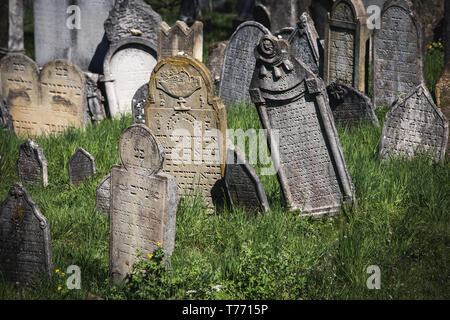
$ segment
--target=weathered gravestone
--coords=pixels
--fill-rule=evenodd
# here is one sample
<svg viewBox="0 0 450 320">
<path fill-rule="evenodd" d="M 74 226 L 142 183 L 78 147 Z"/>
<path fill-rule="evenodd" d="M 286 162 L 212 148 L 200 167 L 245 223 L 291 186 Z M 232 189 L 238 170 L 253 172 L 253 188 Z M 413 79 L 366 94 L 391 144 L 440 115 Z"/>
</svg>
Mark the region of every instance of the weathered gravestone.
<svg viewBox="0 0 450 320">
<path fill-rule="evenodd" d="M 26 134 L 36 135 L 52 133 L 57 135 L 72 126 L 84 129 L 88 121 L 85 92 L 85 77 L 81 70 L 69 61 L 59 60 L 48 62 L 40 72 L 36 64 L 27 56 L 19 54 L 12 54 L 3 58 L 0 62 L 0 72 L 2 87 L 2 94 L 8 106 L 10 114 L 13 120 L 14 129 L 17 134 Z"/>
<path fill-rule="evenodd" d="M 430 154 L 435 162 L 443 160 L 448 137 L 448 121 L 439 109 L 435 105 L 431 96 L 426 88 L 425 84 L 421 84 L 403 100 L 399 100 L 386 115 L 385 123 L 383 128 L 380 146 L 380 156 L 384 158 L 402 156 L 412 157 L 418 152 L 426 152 Z"/>
<path fill-rule="evenodd" d="M 225 50 L 229 42 L 230 41 L 223 41 L 219 42 L 214 42 L 209 48 L 209 54 L 205 64 L 209 70 L 213 79 L 215 87 L 215 94 L 218 94 L 218 90 L 220 83 L 222 68 L 224 57 Z"/>
<path fill-rule="evenodd" d="M 106 113 L 105 108 L 103 102 L 103 97 L 100 90 L 98 86 L 100 75 L 88 72 L 85 72 L 86 82 L 86 88 L 87 108 L 92 122 L 98 122 L 106 118 Z"/>
<path fill-rule="evenodd" d="M 257 22 L 250 21 L 242 23 L 232 35 L 225 50 L 219 89 L 219 96 L 225 105 L 229 106 L 235 103 L 243 102 L 245 103 L 250 102 L 250 97 L 248 92 L 252 75 L 256 61 L 253 52 L 255 47 L 263 35 L 270 34 L 269 30 Z"/>
<path fill-rule="evenodd" d="M 4 56 L 11 53 L 24 53 L 24 40 L 23 17 L 24 11 L 23 4 L 23 0 L 0 0 L 0 59 Z"/>
<path fill-rule="evenodd" d="M 98 212 L 109 215 L 110 211 L 110 200 L 111 196 L 110 189 L 111 182 L 110 173 L 109 173 L 101 180 L 96 189 L 96 205 L 95 207 L 97 212 Z"/>
<path fill-rule="evenodd" d="M 219 184 L 224 172 L 226 152 L 226 111 L 224 106 L 214 94 L 214 86 L 208 69 L 201 62 L 187 56 L 173 56 L 165 59 L 158 63 L 150 79 L 149 88 L 149 94 L 145 111 L 146 117 L 146 123 L 162 144 L 167 158 L 164 164 L 163 170 L 177 179 L 179 197 L 183 196 L 185 191 L 192 192 L 200 191 L 211 209 L 220 191 Z"/>
<path fill-rule="evenodd" d="M 168 57 L 176 55 L 180 52 L 182 52 L 202 62 L 203 52 L 203 24 L 199 21 L 195 21 L 193 25 L 189 28 L 184 21 L 177 21 L 171 28 L 167 23 L 163 22 L 159 25 L 158 32 L 158 62 Z"/>
<path fill-rule="evenodd" d="M 424 82 L 424 59 L 423 28 L 412 8 L 411 3 L 407 0 L 390 0 L 386 2 L 382 12 L 381 21 L 381 29 L 374 29 L 373 52 L 373 103 L 375 107 L 384 106 L 391 106 L 398 98 L 408 94 L 414 90 L 420 83 Z"/>
<path fill-rule="evenodd" d="M 435 92 L 437 105 L 440 110 L 444 114 L 448 121 L 450 121 L 450 61 L 444 69 L 441 77 L 436 85 Z M 447 156 L 450 156 L 450 142 L 447 142 L 447 148 L 446 152 Z M 450 136 L 449 138 L 448 140 L 450 140 Z"/>
<path fill-rule="evenodd" d="M 111 168 L 111 197 L 110 220 L 110 267 L 112 283 L 117 284 L 121 282 L 129 271 L 136 259 L 136 250 L 140 251 L 145 257 L 158 247 L 158 241 L 162 244 L 166 257 L 170 257 L 174 249 L 177 200 L 176 180 L 171 176 L 160 172 L 164 161 L 164 153 L 160 144 L 148 128 L 141 124 L 135 124 L 125 130 L 120 138 L 118 147 L 121 166 L 116 165 Z"/>
<path fill-rule="evenodd" d="M 294 27 L 301 13 L 301 1 L 297 0 L 266 0 L 265 2 L 261 1 L 255 6 L 254 15 L 255 21 L 263 24 L 274 33 L 279 30 L 286 27 Z"/>
<path fill-rule="evenodd" d="M 379 122 L 375 113 L 375 109 L 372 104 L 370 98 L 361 92 L 341 81 L 337 81 L 330 84 L 327 88 L 330 106 L 332 111 L 335 122 L 344 125 L 350 125 L 355 124 L 361 121 L 367 121 L 379 127 Z"/>
<path fill-rule="evenodd" d="M 134 95 L 132 101 L 132 115 L 133 123 L 145 123 L 145 105 L 149 90 L 148 83 L 146 83 L 139 88 Z"/>
<path fill-rule="evenodd" d="M 363 92 L 366 90 L 366 48 L 370 33 L 367 24 L 366 12 L 361 0 L 337 0 L 333 5 L 332 9 L 329 15 L 328 24 L 325 41 L 326 45 L 324 64 L 324 79 L 327 85 L 339 79 L 344 81 Z"/>
<path fill-rule="evenodd" d="M 301 209 L 302 214 L 317 215 L 333 215 L 339 212 L 343 201 L 353 201 L 353 184 L 347 168 L 330 108 L 324 82 L 292 55 L 287 41 L 266 34 L 262 39 L 255 51 L 257 62 L 253 76 L 250 92 L 253 102 L 256 106 L 263 126 L 267 131 L 268 143 L 283 193 L 291 210 Z M 275 136 L 279 137 L 278 142 Z"/>
<path fill-rule="evenodd" d="M 0 129 L 2 129 L 9 130 L 13 132 L 13 130 L 14 132 L 13 121 L 9 113 L 8 109 L 4 100 L 2 96 L 0 94 Z"/>
<path fill-rule="evenodd" d="M 85 150 L 83 148 L 79 147 L 72 156 L 67 163 L 69 179 L 69 182 L 74 185 L 78 185 L 84 181 L 87 178 L 95 175 L 96 171 L 95 159 Z"/>
<path fill-rule="evenodd" d="M 26 190 L 21 184 L 15 184 L 10 189 L 7 197 L 3 202 L 0 208 L 0 271 L 5 279 L 10 282 L 21 284 L 26 284 L 44 275 L 51 277 L 52 273 L 52 264 L 50 238 L 50 227 L 48 221 L 42 214 L 39 209 Z"/>
<path fill-rule="evenodd" d="M 19 148 L 19 156 L 17 162 L 17 167 L 19 180 L 24 184 L 31 184 L 36 185 L 42 183 L 45 188 L 48 184 L 48 175 L 47 162 L 42 149 L 36 142 L 31 139 L 27 139 Z"/>
</svg>

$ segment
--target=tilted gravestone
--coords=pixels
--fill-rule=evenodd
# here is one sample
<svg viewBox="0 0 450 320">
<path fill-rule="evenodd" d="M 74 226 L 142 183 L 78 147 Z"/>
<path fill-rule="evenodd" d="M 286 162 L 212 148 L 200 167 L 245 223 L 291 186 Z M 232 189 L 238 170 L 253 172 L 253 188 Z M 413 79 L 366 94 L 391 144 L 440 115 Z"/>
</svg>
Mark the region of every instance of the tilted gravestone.
<svg viewBox="0 0 450 320">
<path fill-rule="evenodd" d="M 270 31 L 262 25 L 256 22 L 251 21 L 242 23 L 232 35 L 225 50 L 219 89 L 219 96 L 225 105 L 229 106 L 235 103 L 243 102 L 245 103 L 250 102 L 250 97 L 248 92 L 253 71 L 256 62 L 253 51 L 261 37 L 266 34 L 270 34 Z"/>
<path fill-rule="evenodd" d="M 209 54 L 205 64 L 209 70 L 211 74 L 215 87 L 215 94 L 218 94 L 218 89 L 220 85 L 220 81 L 224 57 L 224 53 L 229 41 L 223 41 L 217 42 L 212 44 L 209 48 Z"/>
<path fill-rule="evenodd" d="M 273 162 L 276 168 L 282 191 L 291 210 L 301 209 L 302 214 L 310 215 L 337 214 L 341 208 L 343 201 L 353 201 L 353 184 L 347 168 L 330 108 L 324 83 L 318 76 L 292 55 L 287 41 L 267 35 L 262 38 L 255 52 L 257 62 L 253 76 L 250 92 L 253 102 L 256 106 L 263 126 L 267 131 L 267 138 Z"/>
<path fill-rule="evenodd" d="M 105 214 L 109 215 L 110 211 L 110 200 L 111 196 L 110 189 L 111 182 L 110 173 L 109 173 L 101 180 L 96 189 L 96 206 L 95 204 L 96 211 Z"/>
<path fill-rule="evenodd" d="M 445 67 L 443 72 L 435 88 L 436 101 L 438 107 L 445 116 L 450 123 L 450 61 Z M 450 142 L 447 142 L 447 146 L 446 153 L 448 157 L 450 154 Z M 448 140 L 450 141 L 450 136 Z"/>
<path fill-rule="evenodd" d="M 145 123 L 145 105 L 149 90 L 148 83 L 146 83 L 139 88 L 134 95 L 132 101 L 132 115 L 133 123 Z"/>
<path fill-rule="evenodd" d="M 13 121 L 10 115 L 6 104 L 2 96 L 0 94 L 0 129 L 10 130 L 8 131 L 14 132 Z"/>
<path fill-rule="evenodd" d="M 203 24 L 199 21 L 195 21 L 191 27 L 188 27 L 184 21 L 177 21 L 171 28 L 167 23 L 163 22 L 159 25 L 158 32 L 158 62 L 165 58 L 176 55 L 180 52 L 182 52 L 202 62 L 203 52 Z"/>
<path fill-rule="evenodd" d="M 140 251 L 145 257 L 156 249 L 160 242 L 165 252 L 166 257 L 170 257 L 174 248 L 177 201 L 176 179 L 164 173 L 160 173 L 164 160 L 164 153 L 162 147 L 148 128 L 141 124 L 135 124 L 125 130 L 120 139 L 118 148 L 121 165 L 114 165 L 111 170 L 111 197 L 110 220 L 110 262 L 111 282 L 117 284 L 121 282 L 129 271 L 136 259 L 136 250 Z"/>
<path fill-rule="evenodd" d="M 15 133 L 24 135 L 58 134 L 72 126 L 84 129 L 89 120 L 87 115 L 85 89 L 85 77 L 81 70 L 69 61 L 57 60 L 47 63 L 40 72 L 34 61 L 24 55 L 18 54 L 12 54 L 3 58 L 0 62 L 0 74 L 2 86 L 2 94 L 8 106 L 9 112 L 13 120 Z"/>
<path fill-rule="evenodd" d="M 42 183 L 45 188 L 48 184 L 48 175 L 47 162 L 42 149 L 34 140 L 28 138 L 19 148 L 19 156 L 17 162 L 17 166 L 19 181 L 24 184 L 29 184 L 36 185 Z"/>
<path fill-rule="evenodd" d="M 444 159 L 449 129 L 447 120 L 440 110 L 436 106 L 425 85 L 421 84 L 403 100 L 399 100 L 386 115 L 385 123 L 383 128 L 380 146 L 380 156 L 385 159 L 391 157 L 403 156 L 410 157 L 414 157 L 417 152 L 428 152 L 436 163 Z"/>
<path fill-rule="evenodd" d="M 23 0 L 1 0 L 0 3 L 0 59 L 4 56 L 11 53 L 24 53 L 24 40 L 23 17 L 24 13 Z"/>
<path fill-rule="evenodd" d="M 50 234 L 50 225 L 26 190 L 21 184 L 15 184 L 10 189 L 7 197 L 0 206 L 0 271 L 5 279 L 9 282 L 16 283 L 22 285 L 27 284 L 35 280 L 44 275 L 51 277 L 52 273 L 52 264 Z"/>
<path fill-rule="evenodd" d="M 328 24 L 326 31 L 325 39 L 324 78 L 327 85 L 337 80 L 341 80 L 363 92 L 366 92 L 366 48 L 370 33 L 367 24 L 366 12 L 361 0 L 337 0 L 333 5 L 332 9 L 329 15 Z"/>
<path fill-rule="evenodd" d="M 332 111 L 335 122 L 344 125 L 350 125 L 355 124 L 361 121 L 367 121 L 379 127 L 379 122 L 375 113 L 375 109 L 372 104 L 370 98 L 361 92 L 341 81 L 337 81 L 330 84 L 327 88 L 330 106 Z"/>
<path fill-rule="evenodd" d="M 419 21 L 416 14 L 408 0 L 390 0 L 386 2 L 381 15 L 381 29 L 374 29 L 373 52 L 373 103 L 375 107 L 384 106 L 391 106 L 399 97 L 403 97 L 411 92 L 420 84 L 424 81 L 424 58 L 423 27 Z"/>
<path fill-rule="evenodd" d="M 211 209 L 220 190 L 219 185 L 224 172 L 226 152 L 226 111 L 224 106 L 214 94 L 214 86 L 208 69 L 196 59 L 181 55 L 167 58 L 159 62 L 155 68 L 149 83 L 149 95 L 145 109 L 146 123 L 162 144 L 166 155 L 163 171 L 175 177 L 178 185 L 178 193 L 181 199 L 185 191 L 190 192 L 200 191 L 207 204 Z"/>
<path fill-rule="evenodd" d="M 85 150 L 83 148 L 79 147 L 72 156 L 67 163 L 69 179 L 69 182 L 74 185 L 78 185 L 84 181 L 87 178 L 95 175 L 96 171 L 95 159 Z"/>
</svg>

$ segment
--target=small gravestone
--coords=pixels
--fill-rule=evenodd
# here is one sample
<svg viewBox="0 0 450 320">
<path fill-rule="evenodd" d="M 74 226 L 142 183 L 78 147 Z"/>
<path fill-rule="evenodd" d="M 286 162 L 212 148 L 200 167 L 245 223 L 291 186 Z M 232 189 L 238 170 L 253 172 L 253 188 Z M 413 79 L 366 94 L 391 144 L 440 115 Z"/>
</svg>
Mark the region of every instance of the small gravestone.
<svg viewBox="0 0 450 320">
<path fill-rule="evenodd" d="M 380 20 L 381 28 L 374 30 L 373 41 L 373 103 L 375 107 L 384 106 L 391 106 L 399 97 L 403 97 L 413 91 L 419 85 L 424 82 L 424 56 L 423 27 L 419 21 L 410 1 L 404 0 L 390 0 L 385 3 Z"/>
<path fill-rule="evenodd" d="M 110 186 L 111 182 L 110 173 L 109 173 L 101 180 L 96 189 L 96 205 L 95 207 L 97 212 L 98 212 L 109 215 L 110 209 L 110 197 L 111 199 L 110 192 Z"/>
<path fill-rule="evenodd" d="M 285 40 L 288 40 L 290 36 L 291 36 L 295 29 L 294 27 L 286 27 L 274 33 L 274 35 Z"/>
<path fill-rule="evenodd" d="M 36 185 L 42 183 L 45 188 L 48 184 L 47 162 L 42 149 L 36 142 L 31 139 L 29 139 L 21 145 L 19 149 L 19 156 L 17 162 L 17 167 L 19 180 L 24 184 L 29 184 Z"/>
<path fill-rule="evenodd" d="M 177 21 L 171 28 L 167 23 L 163 22 L 159 25 L 158 32 L 158 61 L 159 61 L 167 57 L 177 55 L 180 51 L 202 62 L 203 50 L 203 24 L 199 21 L 195 21 L 191 27 L 188 27 L 184 21 Z"/>
<path fill-rule="evenodd" d="M 324 214 L 333 215 L 340 211 L 343 201 L 353 201 L 353 184 L 347 168 L 329 105 L 325 86 L 322 80 L 301 62 L 292 55 L 287 41 L 266 34 L 261 40 L 255 51 L 257 62 L 253 76 L 250 92 L 253 102 L 257 107 L 263 127 L 268 132 L 267 137 L 273 162 L 276 168 L 282 190 L 290 210 L 300 209 L 302 213 L 315 216 Z"/>
<path fill-rule="evenodd" d="M 118 148 L 121 165 L 114 165 L 111 170 L 111 197 L 110 220 L 110 262 L 111 282 L 117 284 L 121 282 L 129 271 L 136 260 L 136 250 L 140 251 L 145 257 L 156 249 L 160 243 L 165 252 L 166 257 L 170 257 L 174 248 L 177 201 L 176 179 L 169 175 L 160 172 L 164 161 L 164 153 L 162 147 L 148 128 L 141 124 L 135 124 L 125 130 L 120 139 Z"/>
<path fill-rule="evenodd" d="M 380 146 L 380 156 L 383 158 L 395 157 L 399 156 L 414 157 L 417 152 L 425 152 L 430 154 L 436 163 L 444 159 L 449 129 L 447 120 L 440 110 L 436 106 L 425 85 L 421 84 L 403 100 L 399 100 L 386 115 L 385 123 L 383 128 Z"/>
<path fill-rule="evenodd" d="M 253 71 L 256 62 L 253 51 L 261 37 L 266 34 L 270 34 L 269 30 L 257 22 L 249 21 L 241 24 L 233 34 L 225 50 L 219 89 L 219 96 L 224 104 L 228 106 L 233 104 L 242 102 L 246 103 L 250 102 L 250 97 L 248 92 Z"/>
<path fill-rule="evenodd" d="M 24 13 L 23 0 L 2 0 L 0 3 L 0 59 L 4 56 L 11 53 L 24 53 L 24 40 L 23 17 Z"/>
<path fill-rule="evenodd" d="M 227 160 L 225 172 L 225 183 L 228 197 L 232 205 L 244 208 L 248 213 L 254 213 L 261 210 L 266 211 L 270 209 L 264 188 L 255 170 L 248 162 L 244 153 L 241 152 L 237 146 L 235 146 L 230 142 L 228 142 L 227 149 Z"/>
<path fill-rule="evenodd" d="M 145 106 L 146 100 L 148 96 L 148 89 L 149 91 L 148 83 L 146 83 L 139 88 L 134 95 L 132 101 L 132 115 L 133 123 L 140 123 L 144 124 L 145 122 Z"/>
<path fill-rule="evenodd" d="M 178 193 L 181 198 L 186 192 L 193 192 L 200 191 L 209 208 L 211 209 L 219 192 L 219 185 L 224 173 L 226 150 L 226 111 L 224 106 L 214 94 L 214 86 L 208 69 L 199 61 L 190 57 L 178 55 L 161 60 L 153 71 L 149 84 L 149 95 L 145 109 L 146 119 L 146 124 L 163 145 L 166 157 L 164 164 L 163 171 L 175 177 L 178 185 Z"/>
<path fill-rule="evenodd" d="M 375 110 L 369 98 L 363 93 L 341 81 L 338 81 L 330 84 L 327 88 L 330 106 L 332 111 L 335 122 L 344 125 L 350 125 L 355 124 L 361 121 L 367 121 L 377 126 L 379 126 L 378 118 L 376 117 Z"/>
<path fill-rule="evenodd" d="M 72 156 L 69 160 L 67 166 L 68 168 L 69 182 L 74 185 L 78 185 L 84 181 L 87 178 L 95 175 L 96 171 L 95 159 L 85 150 L 83 148 L 79 147 Z"/>
<path fill-rule="evenodd" d="M 10 130 L 8 131 L 14 132 L 13 121 L 9 113 L 8 109 L 4 100 L 2 96 L 0 94 L 0 129 Z"/>
<path fill-rule="evenodd" d="M 450 120 L 450 61 L 445 67 L 441 77 L 436 85 L 435 90 L 436 99 L 437 105 L 449 122 Z M 450 156 L 450 144 L 448 141 L 447 145 L 447 149 L 446 154 Z M 450 136 L 449 139 L 450 141 Z"/>
<path fill-rule="evenodd" d="M 1 205 L 0 210 L 0 272 L 7 281 L 21 285 L 30 283 L 34 280 L 38 280 L 40 276 L 46 276 L 51 277 L 52 273 L 52 264 L 50 234 L 50 227 L 48 221 L 42 214 L 39 209 L 26 190 L 21 184 L 15 184 L 9 191 L 8 195 Z"/>
<path fill-rule="evenodd" d="M 220 81 L 225 50 L 229 42 L 230 41 L 223 41 L 217 42 L 212 44 L 209 48 L 209 54 L 205 64 L 209 70 L 213 79 L 215 86 L 215 93 L 218 94 L 218 90 L 220 83 Z"/>
</svg>

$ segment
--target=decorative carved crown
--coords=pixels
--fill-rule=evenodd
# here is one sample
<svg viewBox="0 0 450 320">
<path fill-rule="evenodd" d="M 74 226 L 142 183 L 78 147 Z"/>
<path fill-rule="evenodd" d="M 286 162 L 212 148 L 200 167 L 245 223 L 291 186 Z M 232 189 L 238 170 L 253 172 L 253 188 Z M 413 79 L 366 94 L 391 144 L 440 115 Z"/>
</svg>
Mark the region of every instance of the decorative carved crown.
<svg viewBox="0 0 450 320">
<path fill-rule="evenodd" d="M 284 73 L 287 73 L 293 70 L 293 65 L 290 59 L 288 43 L 284 39 L 279 39 L 271 35 L 264 35 L 261 39 L 258 45 L 255 49 L 255 56 L 257 61 L 261 63 L 259 73 L 260 77 L 267 77 L 272 69 L 274 80 L 278 79 L 282 77 Z"/>
</svg>

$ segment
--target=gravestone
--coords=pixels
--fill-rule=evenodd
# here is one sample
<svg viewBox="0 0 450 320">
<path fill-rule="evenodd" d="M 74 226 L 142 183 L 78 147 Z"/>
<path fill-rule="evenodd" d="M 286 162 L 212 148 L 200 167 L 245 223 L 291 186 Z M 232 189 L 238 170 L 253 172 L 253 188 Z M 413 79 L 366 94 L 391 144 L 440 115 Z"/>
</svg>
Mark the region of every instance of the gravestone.
<svg viewBox="0 0 450 320">
<path fill-rule="evenodd" d="M 334 1 L 335 0 L 314 0 L 310 1 L 309 12 L 313 20 L 320 39 L 325 39 L 326 35 L 328 16 L 331 11 Z"/>
<path fill-rule="evenodd" d="M 209 70 L 213 79 L 215 87 L 215 94 L 218 94 L 218 89 L 220 85 L 220 81 L 224 57 L 224 53 L 229 41 L 222 41 L 220 42 L 216 42 L 212 44 L 209 48 L 209 54 L 205 64 Z"/>
<path fill-rule="evenodd" d="M 0 129 L 10 130 L 8 131 L 14 132 L 13 121 L 9 113 L 8 109 L 4 100 L 2 96 L 0 94 Z"/>
<path fill-rule="evenodd" d="M 270 34 L 269 30 L 257 22 L 249 21 L 241 24 L 232 35 L 225 50 L 219 89 L 219 96 L 225 105 L 229 106 L 235 103 L 244 102 L 250 102 L 250 97 L 248 92 L 253 71 L 256 62 L 253 51 L 261 37 L 266 34 Z"/>
<path fill-rule="evenodd" d="M 0 0 L 0 59 L 4 56 L 11 53 L 24 53 L 24 40 L 23 17 L 24 13 L 23 0 Z"/>
<path fill-rule="evenodd" d="M 436 163 L 444 159 L 449 129 L 447 120 L 440 110 L 436 106 L 431 96 L 426 88 L 425 84 L 421 84 L 403 100 L 399 100 L 386 115 L 385 123 L 383 128 L 380 146 L 380 156 L 385 159 L 391 157 L 403 156 L 410 157 L 414 157 L 417 152 L 428 152 Z"/>
<path fill-rule="evenodd" d="M 111 197 L 110 220 L 110 262 L 111 282 L 117 284 L 121 282 L 129 271 L 136 259 L 136 250 L 141 251 L 145 257 L 158 247 L 158 242 L 162 244 L 166 257 L 170 257 L 174 249 L 177 202 L 176 180 L 171 176 L 160 172 L 164 161 L 164 153 L 160 144 L 148 128 L 141 124 L 136 124 L 129 127 L 122 133 L 118 148 L 121 165 L 114 165 L 111 170 Z"/>
<path fill-rule="evenodd" d="M 202 62 L 203 50 L 203 24 L 199 21 L 195 21 L 193 25 L 189 28 L 184 21 L 177 21 L 171 28 L 167 23 L 163 22 L 159 25 L 158 32 L 158 61 L 159 61 L 167 57 L 177 55 L 180 51 Z"/>
<path fill-rule="evenodd" d="M 317 216 L 325 214 L 333 215 L 338 213 L 344 201 L 353 202 L 353 188 L 352 180 L 347 168 L 329 105 L 325 86 L 322 80 L 301 62 L 292 55 L 287 41 L 266 34 L 261 40 L 255 51 L 257 62 L 252 80 L 250 92 L 253 102 L 256 106 L 264 129 L 267 129 L 267 138 L 273 162 L 276 168 L 282 191 L 291 210 L 301 210 L 301 214 Z"/>
<path fill-rule="evenodd" d="M 99 88 L 98 87 L 99 79 L 99 75 L 93 73 L 85 72 L 86 82 L 86 90 L 87 106 L 90 117 L 93 123 L 98 122 L 106 118 L 106 113 L 103 102 L 103 97 Z"/>
<path fill-rule="evenodd" d="M 42 214 L 39 209 L 26 190 L 21 184 L 15 184 L 10 189 L 7 197 L 0 206 L 0 271 L 6 281 L 22 285 L 27 284 L 35 280 L 44 275 L 51 277 L 52 273 L 52 264 L 50 234 L 50 226 L 47 219 Z"/>
<path fill-rule="evenodd" d="M 69 182 L 74 185 L 78 185 L 84 181 L 87 178 L 95 175 L 96 171 L 95 159 L 85 150 L 83 148 L 79 147 L 72 156 L 69 160 L 67 166 L 68 168 Z"/>
<path fill-rule="evenodd" d="M 285 40 L 288 40 L 290 36 L 291 36 L 294 31 L 295 28 L 293 27 L 285 27 L 278 31 L 273 34 L 279 38 L 281 38 L 280 37 Z"/>
<path fill-rule="evenodd" d="M 413 91 L 420 84 L 424 81 L 424 59 L 423 28 L 411 6 L 409 1 L 397 0 L 398 1 L 388 0 L 385 4 L 381 18 L 381 29 L 374 29 L 373 52 L 373 103 L 375 107 L 384 106 L 391 106 L 399 97 L 403 97 Z"/>
<path fill-rule="evenodd" d="M 42 149 L 34 140 L 28 138 L 19 148 L 19 156 L 17 162 L 18 177 L 20 182 L 23 184 L 29 184 L 36 185 L 42 183 L 45 188 L 48 184 L 48 177 L 47 162 Z"/>
<path fill-rule="evenodd" d="M 109 173 L 101 180 L 96 189 L 96 205 L 95 207 L 97 212 L 98 212 L 109 215 L 110 211 L 110 200 L 111 196 L 110 189 L 111 182 L 110 173 Z"/>
<path fill-rule="evenodd" d="M 226 152 L 226 111 L 224 106 L 214 94 L 214 86 L 208 69 L 196 59 L 180 55 L 167 58 L 159 62 L 155 68 L 149 83 L 149 95 L 145 109 L 146 123 L 164 147 L 166 158 L 164 164 L 163 171 L 175 177 L 178 185 L 178 193 L 181 198 L 186 191 L 190 193 L 199 191 L 211 210 L 220 192 L 219 186 L 224 172 Z"/>
<path fill-rule="evenodd" d="M 79 68 L 70 62 L 62 60 L 56 60 L 47 63 L 40 72 L 34 61 L 24 55 L 18 54 L 12 54 L 3 58 L 0 62 L 0 74 L 2 86 L 2 94 L 8 106 L 9 112 L 13 120 L 14 129 L 17 134 L 25 134 L 38 135 L 51 133 L 56 134 L 60 133 L 72 126 L 84 129 L 89 120 L 87 115 L 85 85 L 85 76 Z"/>
<path fill-rule="evenodd" d="M 374 125 L 379 126 L 379 122 L 375 113 L 375 109 L 372 104 L 370 98 L 361 92 L 341 81 L 337 81 L 330 84 L 327 88 L 330 106 L 332 111 L 335 122 L 344 125 L 349 125 L 356 124 L 361 121 L 365 121 L 370 122 Z"/>
<path fill-rule="evenodd" d="M 334 3 L 329 15 L 328 24 L 326 31 L 325 45 L 324 72 L 324 81 L 329 84 L 337 80 L 341 80 L 363 92 L 366 92 L 366 48 L 370 33 L 367 24 L 366 12 L 361 0 L 338 0 Z"/>
<path fill-rule="evenodd" d="M 249 163 L 244 153 L 240 151 L 238 147 L 233 145 L 229 140 L 227 143 L 227 159 L 225 171 L 225 184 L 229 200 L 232 205 L 244 208 L 249 213 L 255 213 L 261 210 L 266 212 L 270 209 L 264 188 L 254 168 Z"/>
<path fill-rule="evenodd" d="M 103 24 L 114 4 L 114 0 L 34 0 L 34 30 L 35 58 L 38 65 L 42 66 L 48 62 L 58 59 L 64 59 L 72 62 L 84 71 L 89 71 L 97 73 L 103 73 L 103 60 L 107 50 L 108 44 L 104 35 L 104 31 Z"/>
<path fill-rule="evenodd" d="M 437 83 L 435 88 L 436 102 L 438 107 L 447 119 L 450 122 L 450 61 L 444 69 L 442 75 Z M 448 157 L 450 154 L 450 142 L 447 143 L 446 153 Z M 448 140 L 450 141 L 450 136 Z"/>
<path fill-rule="evenodd" d="M 254 13 L 255 21 L 261 23 L 274 33 L 279 30 L 286 27 L 294 27 L 301 13 L 299 4 L 302 1 L 294 0 L 267 0 L 256 4 Z"/>
<path fill-rule="evenodd" d="M 146 83 L 139 88 L 134 95 L 132 101 L 132 115 L 133 123 L 140 123 L 144 124 L 145 122 L 145 106 L 146 100 L 148 96 L 148 89 L 149 91 L 148 83 Z"/>
</svg>

